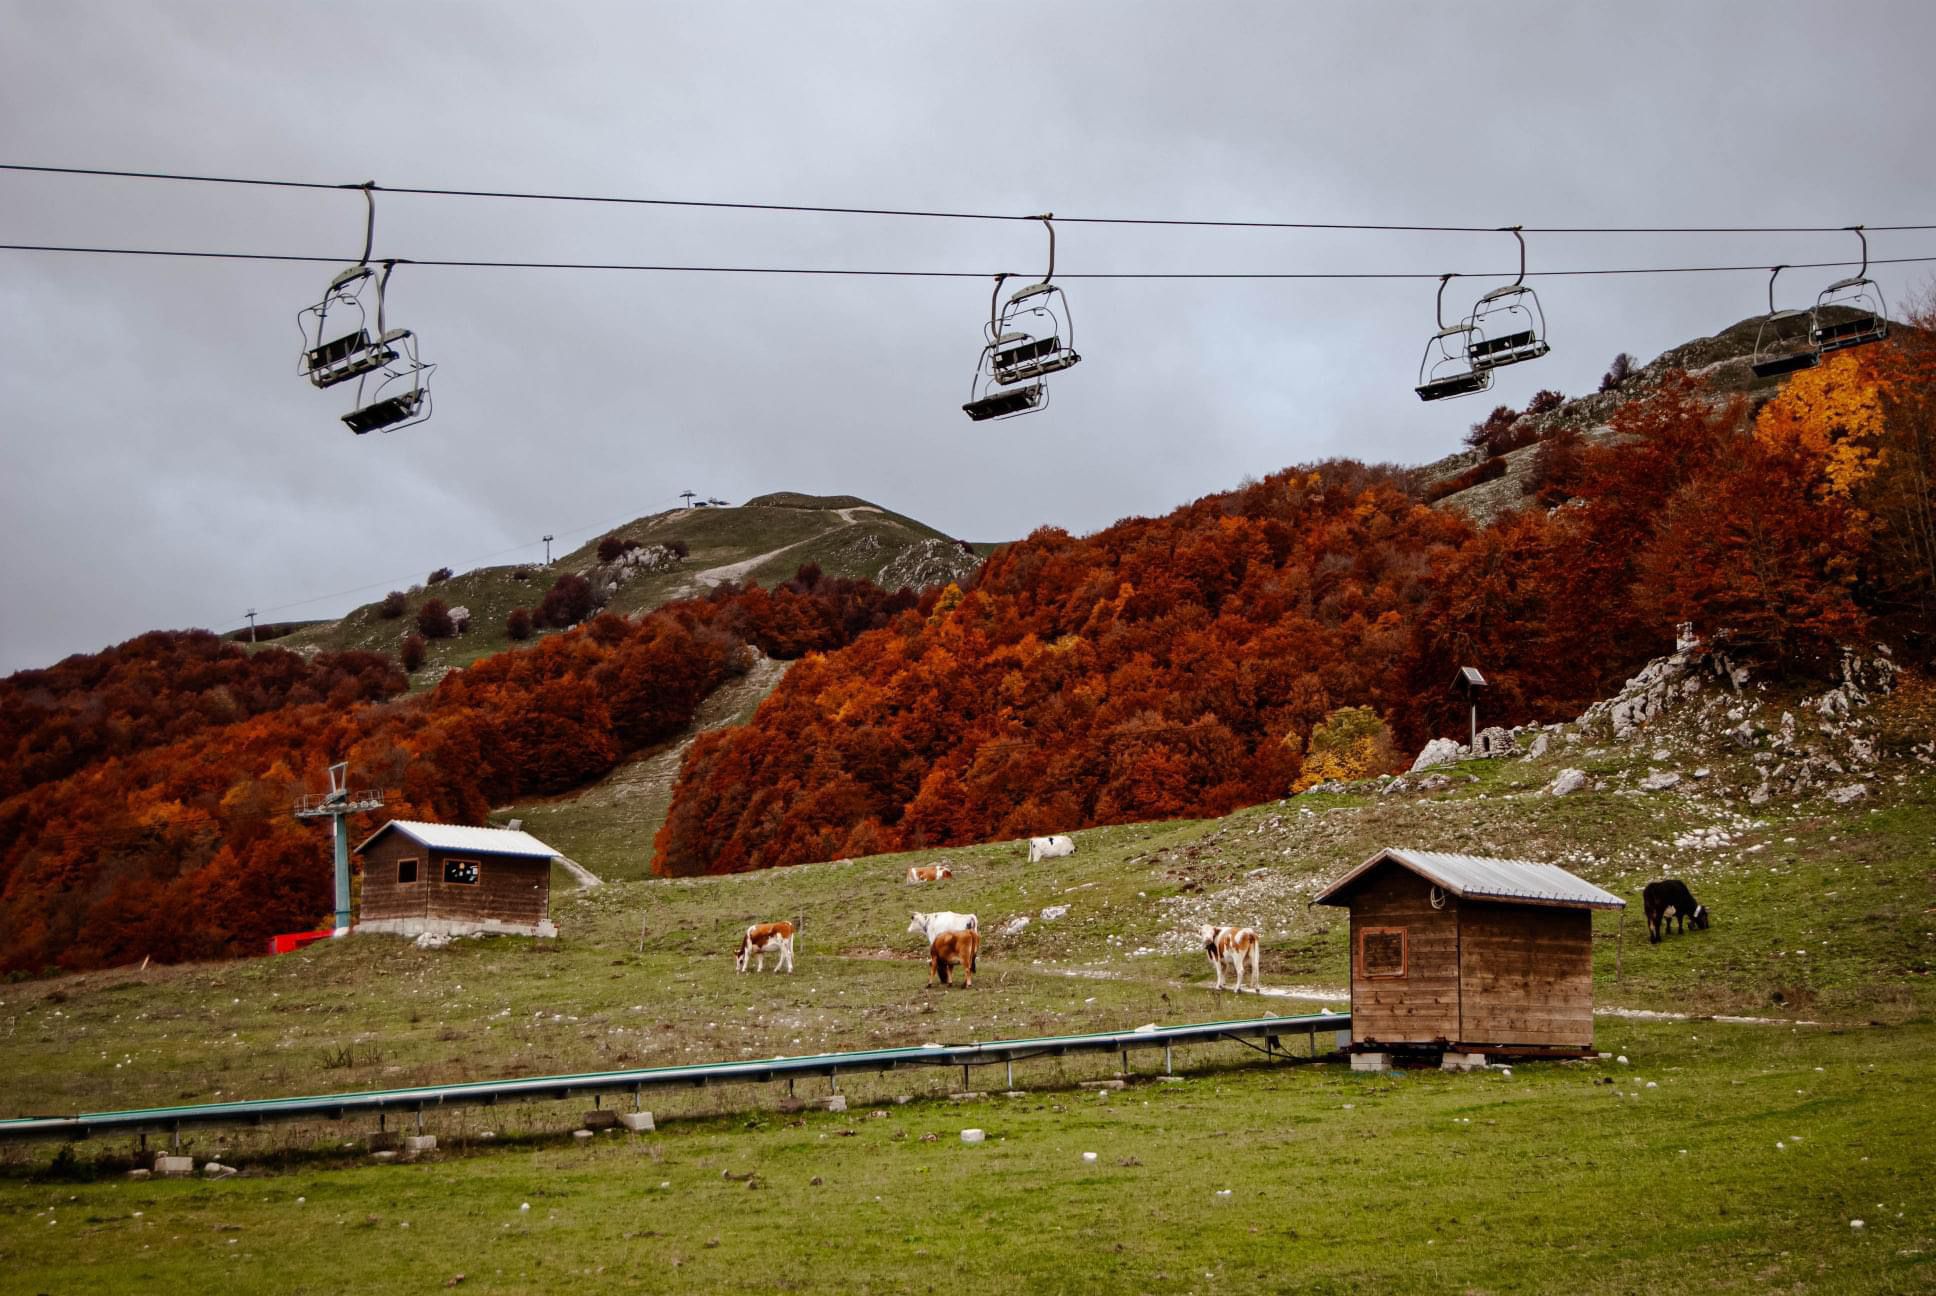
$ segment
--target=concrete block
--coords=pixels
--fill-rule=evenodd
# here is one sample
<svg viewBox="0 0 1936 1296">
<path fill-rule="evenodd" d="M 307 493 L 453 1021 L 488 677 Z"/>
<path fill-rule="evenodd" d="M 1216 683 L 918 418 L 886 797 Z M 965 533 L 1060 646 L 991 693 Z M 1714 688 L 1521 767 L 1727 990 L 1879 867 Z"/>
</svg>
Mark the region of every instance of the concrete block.
<svg viewBox="0 0 1936 1296">
<path fill-rule="evenodd" d="M 146 1168 L 137 1168 L 129 1171 L 127 1177 L 130 1179 L 139 1181 L 150 1179 L 152 1172 Z"/>
<path fill-rule="evenodd" d="M 402 1141 L 402 1150 L 407 1154 L 413 1156 L 435 1151 L 437 1147 L 437 1138 L 433 1135 L 406 1136 Z"/>
<path fill-rule="evenodd" d="M 638 1112 L 624 1112 L 616 1113 L 617 1123 L 625 1129 L 635 1132 L 651 1132 L 656 1129 L 653 1114 L 647 1110 Z"/>
<path fill-rule="evenodd" d="M 832 1112 L 845 1112 L 847 1108 L 847 1101 L 845 1095 L 836 1094 L 824 1099 L 825 1110 Z"/>
<path fill-rule="evenodd" d="M 181 1177 L 191 1175 L 195 1169 L 192 1157 L 163 1153 L 156 1156 L 153 1167 L 153 1174 L 165 1177 Z"/>
<path fill-rule="evenodd" d="M 393 1161 L 398 1157 L 398 1153 L 394 1150 L 387 1149 L 372 1152 L 372 1159 L 388 1162 Z"/>
<path fill-rule="evenodd" d="M 980 1092 L 970 1091 L 950 1093 L 949 1098 L 953 1101 L 960 1102 L 973 1101 L 983 1099 L 986 1095 Z"/>
<path fill-rule="evenodd" d="M 1002 1096 L 1005 1098 L 1023 1098 L 1029 1096 L 1027 1091 L 1017 1090 L 1003 1091 Z"/>
<path fill-rule="evenodd" d="M 596 1137 L 592 1131 L 585 1129 L 579 1129 L 574 1131 L 572 1137 L 576 1140 L 589 1140 Z"/>
<path fill-rule="evenodd" d="M 1448 1052 L 1442 1056 L 1441 1069 L 1447 1071 L 1469 1071 L 1486 1069 L 1487 1063 L 1485 1054 Z"/>
<path fill-rule="evenodd" d="M 1102 1080 L 1088 1080 L 1080 1082 L 1082 1087 L 1097 1090 L 1119 1090 L 1125 1087 L 1126 1081 L 1119 1079 L 1104 1079 Z"/>
<path fill-rule="evenodd" d="M 619 1125 L 619 1115 L 616 1111 L 604 1109 L 594 1109 L 583 1114 L 581 1127 L 595 1131 L 614 1128 Z"/>
<path fill-rule="evenodd" d="M 1379 1052 L 1375 1053 L 1356 1053 L 1351 1055 L 1351 1064 L 1353 1072 L 1388 1072 L 1391 1068 L 1389 1054 Z"/>
<path fill-rule="evenodd" d="M 961 1141 L 967 1144 L 977 1144 L 985 1141 L 985 1131 L 978 1128 L 969 1128 L 961 1131 Z"/>
</svg>

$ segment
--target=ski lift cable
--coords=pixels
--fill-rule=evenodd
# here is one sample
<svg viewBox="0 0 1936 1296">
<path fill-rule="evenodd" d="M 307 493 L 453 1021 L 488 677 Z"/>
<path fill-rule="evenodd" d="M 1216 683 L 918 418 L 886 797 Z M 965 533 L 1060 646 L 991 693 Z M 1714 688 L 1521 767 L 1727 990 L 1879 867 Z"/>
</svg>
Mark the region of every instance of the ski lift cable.
<svg viewBox="0 0 1936 1296">
<path fill-rule="evenodd" d="M 0 163 L 0 171 L 310 190 L 365 189 L 414 196 L 646 206 L 802 214 L 986 221 L 1027 221 L 1039 218 L 1033 214 L 816 204 L 660 198 L 444 187 L 363 184 L 192 174 L 155 171 Z M 1373 222 L 1317 222 L 1163 217 L 1060 216 L 1067 223 L 1132 226 L 1421 233 L 1497 233 L 1499 226 Z M 1850 226 L 1688 226 L 1526 226 L 1528 232 L 1547 234 L 1613 235 L 1636 234 L 1699 234 L 1830 233 L 1846 231 Z M 1904 232 L 1936 230 L 1936 224 L 1867 225 L 1871 231 Z"/>
<path fill-rule="evenodd" d="M 430 268 L 539 270 L 830 277 L 988 280 L 988 270 L 930 270 L 789 266 L 759 266 L 388 257 L 395 264 Z M 1094 281 L 1315 281 L 1438 280 L 1441 271 L 1063 271 L 1063 279 Z M 283 263 L 342 264 L 340 256 L 33 243 L 0 243 L 0 251 Z M 1754 263 L 1526 270 L 1526 278 L 1608 277 L 1768 271 L 1766 262 Z M 1866 266 L 1926 264 L 1936 262 L 1936 255 L 1868 259 Z M 1786 263 L 1789 269 L 1841 269 L 1863 264 L 1854 260 Z M 1455 272 L 1464 278 L 1512 278 L 1512 270 Z"/>
</svg>

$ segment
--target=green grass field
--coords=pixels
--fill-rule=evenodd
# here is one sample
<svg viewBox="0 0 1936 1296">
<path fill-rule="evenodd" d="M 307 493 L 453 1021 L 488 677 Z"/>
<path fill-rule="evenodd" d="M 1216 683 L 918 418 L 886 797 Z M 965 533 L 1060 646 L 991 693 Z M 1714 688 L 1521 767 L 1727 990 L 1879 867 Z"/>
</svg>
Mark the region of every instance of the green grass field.
<svg viewBox="0 0 1936 1296">
<path fill-rule="evenodd" d="M 1344 912 L 1308 904 L 1323 883 L 1385 844 L 1551 859 L 1629 898 L 1634 913 L 1595 916 L 1595 979 L 1602 1009 L 1686 1017 L 1600 1016 L 1597 1044 L 1631 1063 L 1527 1064 L 1503 1073 L 1355 1075 L 1340 1065 L 1272 1065 L 1233 1043 L 1179 1051 L 1180 1080 L 1141 1077 L 1105 1099 L 1073 1085 L 1114 1071 L 1113 1057 L 1019 1064 L 1020 1097 L 950 1102 L 958 1071 L 842 1078 L 851 1111 L 789 1110 L 782 1084 L 655 1094 L 660 1132 L 573 1140 L 585 1100 L 437 1113 L 441 1151 L 418 1164 L 373 1164 L 365 1128 L 324 1125 L 191 1131 L 186 1151 L 244 1167 L 226 1182 L 130 1182 L 133 1141 L 0 1148 L 0 1292 L 121 1291 L 214 1280 L 237 1292 L 464 1289 L 903 1291 L 992 1278 L 1026 1291 L 1383 1291 L 1930 1291 L 1936 1143 L 1926 1116 L 1936 1037 L 1930 974 L 1936 943 L 1936 774 L 1911 759 L 1876 770 L 1864 800 L 1745 804 L 1754 758 L 1667 727 L 1633 747 L 1561 741 L 1547 758 L 1465 762 L 1440 790 L 1381 795 L 1372 784 L 1255 807 L 1219 820 L 1117 826 L 1079 833 L 1076 857 L 1030 865 L 1013 842 L 696 880 L 623 879 L 585 893 L 554 883 L 560 941 L 463 941 L 433 952 L 379 937 L 334 942 L 279 959 L 98 973 L 0 986 L 0 1114 L 34 1114 L 1113 1028 L 1344 1006 Z M 1266 986 L 1311 996 L 1218 1001 L 1191 932 L 1203 920 L 1247 922 L 1264 933 Z M 975 990 L 929 990 L 909 909 L 975 910 L 988 937 Z M 573 855 L 642 860 L 638 823 L 591 794 L 523 811 Z M 1649 945 L 1636 903 L 1642 882 L 1684 876 L 1716 915 L 1713 929 Z M 745 923 L 782 916 L 803 923 L 795 976 L 736 976 L 729 956 Z M 1638 791 L 1659 744 L 1710 773 L 1665 793 Z M 1594 788 L 1562 799 L 1538 792 L 1564 764 L 1591 772 Z M 942 858 L 956 869 L 947 885 L 907 887 L 905 865 Z M 1893 701 L 1877 708 L 1877 732 L 1902 724 Z"/>
</svg>

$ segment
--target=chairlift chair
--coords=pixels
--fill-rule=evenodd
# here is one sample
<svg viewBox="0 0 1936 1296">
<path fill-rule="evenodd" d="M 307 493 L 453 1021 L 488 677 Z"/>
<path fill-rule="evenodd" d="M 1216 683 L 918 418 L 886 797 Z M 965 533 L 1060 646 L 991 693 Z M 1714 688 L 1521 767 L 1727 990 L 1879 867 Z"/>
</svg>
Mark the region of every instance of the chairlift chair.
<svg viewBox="0 0 1936 1296">
<path fill-rule="evenodd" d="M 1073 346 L 1073 318 L 1062 290 L 1053 284 L 1055 239 L 1051 213 L 1040 216 L 1049 234 L 1049 263 L 1042 281 L 1023 287 L 1002 301 L 1002 287 L 1009 274 L 996 274 L 985 333 L 986 340 L 971 389 L 971 399 L 962 408 L 974 422 L 1031 413 L 1047 406 L 1046 376 L 1072 367 L 1082 359 Z"/>
<path fill-rule="evenodd" d="M 1489 389 L 1492 383 L 1492 369 L 1476 367 L 1470 359 L 1471 346 L 1476 336 L 1476 326 L 1469 317 L 1448 325 L 1443 321 L 1443 294 L 1447 283 L 1454 275 L 1441 275 L 1438 292 L 1436 317 L 1439 327 L 1426 346 L 1415 391 L 1422 401 L 1433 401 L 1461 396 Z"/>
<path fill-rule="evenodd" d="M 1861 267 L 1857 274 L 1831 283 L 1820 293 L 1814 312 L 1811 339 L 1821 352 L 1830 352 L 1884 340 L 1888 334 L 1886 305 L 1879 286 L 1867 277 L 1868 253 L 1864 226 L 1849 227 L 1861 240 L 1862 256 Z"/>
<path fill-rule="evenodd" d="M 303 330 L 305 345 L 299 361 L 299 372 L 321 390 L 377 370 L 396 358 L 391 337 L 371 336 L 362 295 L 376 279 L 376 271 L 365 263 L 344 270 L 333 279 L 321 301 L 299 312 L 299 326 Z"/>
<path fill-rule="evenodd" d="M 395 262 L 385 262 L 380 276 L 376 280 L 376 301 L 379 335 L 389 356 L 380 366 L 359 376 L 355 407 L 341 419 L 357 436 L 373 431 L 397 430 L 426 421 L 432 414 L 428 380 L 436 365 L 421 361 L 414 332 L 407 329 L 387 329 L 384 324 L 384 305 Z"/>
<path fill-rule="evenodd" d="M 1520 257 L 1519 274 L 1513 283 L 1490 291 L 1479 298 L 1467 320 L 1473 331 L 1467 345 L 1467 357 L 1474 370 L 1488 370 L 1536 359 L 1549 353 L 1543 310 L 1533 289 L 1525 285 L 1525 243 L 1519 226 L 1504 228 L 1518 240 Z"/>
<path fill-rule="evenodd" d="M 1774 377 L 1814 367 L 1819 363 L 1821 351 L 1813 339 L 1815 328 L 1815 311 L 1799 309 L 1777 310 L 1774 301 L 1774 283 L 1783 266 L 1772 266 L 1768 288 L 1769 311 L 1758 328 L 1751 368 L 1757 377 Z"/>
</svg>

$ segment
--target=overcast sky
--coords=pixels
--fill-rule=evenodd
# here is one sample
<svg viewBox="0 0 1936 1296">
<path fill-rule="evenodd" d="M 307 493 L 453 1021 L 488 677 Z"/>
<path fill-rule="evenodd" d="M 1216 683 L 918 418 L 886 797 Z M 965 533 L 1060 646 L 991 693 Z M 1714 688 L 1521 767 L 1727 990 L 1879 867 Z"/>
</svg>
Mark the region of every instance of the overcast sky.
<svg viewBox="0 0 1936 1296">
<path fill-rule="evenodd" d="M 735 501 L 773 490 L 860 494 L 971 540 L 1009 539 L 1049 522 L 1081 533 L 1321 456 L 1421 462 L 1448 452 L 1493 403 L 1590 390 L 1619 350 L 1644 358 L 1756 312 L 1763 274 L 1537 280 L 1554 351 L 1478 397 L 1423 406 L 1411 391 L 1432 316 L 1433 283 L 1081 281 L 1082 271 L 1501 271 L 1514 261 L 1509 236 L 1225 231 L 1061 224 L 1058 256 L 1084 363 L 1054 378 L 1048 411 L 976 425 L 962 415 L 987 309 L 987 282 L 400 267 L 391 286 L 392 321 L 415 329 L 435 370 L 433 419 L 389 436 L 347 432 L 348 388 L 315 391 L 297 376 L 297 310 L 320 297 L 333 267 L 0 251 L 0 671 L 40 665 L 154 628 L 333 615 L 436 568 L 540 557 L 546 531 L 570 545 L 693 490 Z M 1936 4 L 1628 4 L 1582 6 L 1048 3 L 103 3 L 0 0 L 0 162 L 416 186 L 991 212 L 1456 225 L 1877 225 L 1936 222 L 1928 162 Z M 378 195 L 377 256 L 1038 272 L 1046 249 L 1038 225 Z M 0 241 L 357 256 L 364 218 L 358 194 L 0 172 Z M 1531 239 L 1532 268 L 1827 261 L 1855 251 L 1852 235 L 1542 236 Z M 1876 269 L 1892 305 L 1928 288 L 1930 265 Z M 1936 255 L 1931 232 L 1875 235 L 1875 257 Z M 1831 272 L 1784 275 L 1787 304 L 1804 304 Z"/>
</svg>

